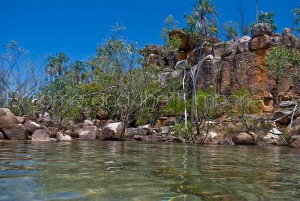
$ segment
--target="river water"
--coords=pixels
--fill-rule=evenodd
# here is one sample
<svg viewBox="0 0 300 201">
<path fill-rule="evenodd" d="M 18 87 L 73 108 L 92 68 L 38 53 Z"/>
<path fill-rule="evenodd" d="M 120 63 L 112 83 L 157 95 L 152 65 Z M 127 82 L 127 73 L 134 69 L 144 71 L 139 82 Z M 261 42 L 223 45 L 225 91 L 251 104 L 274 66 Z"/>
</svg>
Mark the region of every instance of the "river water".
<svg viewBox="0 0 300 201">
<path fill-rule="evenodd" d="M 156 200 L 160 201 L 171 200 L 280 200 L 300 200 L 300 168 L 299 157 L 300 151 L 284 147 L 236 146 L 201 146 L 185 144 L 152 144 L 137 142 L 105 142 L 101 141 L 85 142 L 48 143 L 15 142 L 0 141 L 0 200 L 106 200 L 110 201 L 125 200 Z"/>
</svg>

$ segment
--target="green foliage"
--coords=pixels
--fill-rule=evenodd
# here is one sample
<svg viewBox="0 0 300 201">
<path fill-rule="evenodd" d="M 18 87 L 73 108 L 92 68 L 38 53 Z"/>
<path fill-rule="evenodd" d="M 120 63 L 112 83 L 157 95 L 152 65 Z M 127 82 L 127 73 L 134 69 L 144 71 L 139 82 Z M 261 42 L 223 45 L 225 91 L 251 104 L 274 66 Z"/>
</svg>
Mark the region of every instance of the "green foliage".
<svg viewBox="0 0 300 201">
<path fill-rule="evenodd" d="M 165 26 L 162 29 L 160 37 L 164 42 L 164 43 L 166 46 L 169 40 L 169 32 L 172 30 L 176 29 L 179 23 L 178 21 L 175 21 L 173 15 L 169 15 L 164 21 Z"/>
<path fill-rule="evenodd" d="M 184 16 L 186 20 L 186 28 L 188 32 L 192 35 L 193 35 L 197 32 L 198 32 L 203 36 L 212 35 L 216 35 L 218 32 L 216 24 L 216 19 L 217 11 L 216 7 L 212 2 L 211 0 L 196 0 L 195 4 L 193 8 L 193 13 L 190 15 L 186 15 Z"/>
<path fill-rule="evenodd" d="M 247 115 L 250 114 L 257 114 L 261 109 L 261 103 L 257 100 L 253 99 L 252 93 L 250 89 L 242 89 L 230 95 L 230 105 L 231 109 L 230 112 L 231 116 L 235 119 L 238 118 L 247 130 L 248 132 L 251 128 L 249 124 L 251 120 L 252 119 L 249 119 Z"/>
<path fill-rule="evenodd" d="M 266 23 L 270 24 L 271 27 L 274 33 L 275 31 L 276 33 L 277 27 L 276 23 L 275 25 L 275 20 L 274 18 L 275 14 L 272 10 L 271 12 L 260 12 L 259 17 L 259 23 Z"/>
<path fill-rule="evenodd" d="M 50 77 L 58 75 L 59 76 L 60 76 L 64 73 L 63 72 L 67 70 L 67 63 L 68 63 L 70 59 L 69 58 L 65 53 L 61 52 L 55 55 L 50 57 L 48 60 L 48 64 L 46 68 L 46 72 Z"/>
<path fill-rule="evenodd" d="M 165 45 L 167 48 L 167 49 L 172 51 L 173 50 L 177 50 L 179 49 L 182 42 L 180 38 L 181 37 L 175 36 L 171 36 L 173 37 L 170 37 L 167 41 Z"/>
<path fill-rule="evenodd" d="M 176 124 L 175 124 L 172 130 L 174 131 L 177 136 L 181 136 L 186 137 L 191 136 L 193 132 L 193 127 L 188 121 L 187 125 L 187 129 L 185 126 L 185 122 L 180 122 Z"/>
<path fill-rule="evenodd" d="M 299 37 L 300 35 L 300 5 L 298 6 L 294 9 L 292 10 L 293 18 L 293 23 L 294 27 L 296 30 L 298 34 Z"/>
<path fill-rule="evenodd" d="M 236 38 L 238 35 L 238 23 L 230 21 L 227 22 L 223 24 L 223 29 L 225 33 L 227 40 L 230 40 Z"/>
<path fill-rule="evenodd" d="M 279 81 L 280 77 L 282 77 L 285 75 L 292 75 L 292 71 L 288 69 L 300 68 L 300 59 L 299 55 L 300 55 L 298 50 L 294 49 L 285 48 L 280 46 L 277 46 L 272 48 L 269 54 L 267 55 L 266 60 L 267 65 L 269 74 L 275 81 Z"/>
<path fill-rule="evenodd" d="M 184 115 L 185 105 L 185 104 L 182 99 L 182 98 L 179 93 L 174 92 L 172 96 L 171 95 L 171 100 L 170 100 L 165 108 L 164 107 L 163 113 L 167 115 L 176 115 L 174 116 Z"/>
<path fill-rule="evenodd" d="M 225 109 L 222 104 L 224 100 L 224 98 L 220 95 L 216 93 L 214 88 L 210 88 L 210 89 L 206 91 L 202 90 L 198 90 L 197 93 L 197 97 L 198 113 L 201 119 L 207 121 L 213 120 L 214 119 L 218 117 L 225 112 Z"/>
</svg>

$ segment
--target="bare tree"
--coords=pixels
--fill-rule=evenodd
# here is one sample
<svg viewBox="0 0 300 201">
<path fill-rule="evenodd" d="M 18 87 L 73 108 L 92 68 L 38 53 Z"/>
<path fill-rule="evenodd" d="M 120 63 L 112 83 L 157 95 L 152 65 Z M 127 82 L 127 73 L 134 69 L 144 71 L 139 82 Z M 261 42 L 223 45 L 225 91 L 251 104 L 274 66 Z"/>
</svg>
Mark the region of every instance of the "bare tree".
<svg viewBox="0 0 300 201">
<path fill-rule="evenodd" d="M 238 12 L 239 12 L 240 25 L 241 29 L 241 33 L 243 36 L 248 35 L 249 31 L 250 31 L 250 27 L 249 24 L 246 23 L 246 21 L 247 15 L 246 17 L 247 8 L 244 3 L 241 2 L 240 5 Z"/>
<path fill-rule="evenodd" d="M 41 82 L 38 79 L 36 68 L 34 63 L 30 61 L 29 56 L 29 52 L 24 49 L 18 45 L 17 41 L 12 41 L 5 45 L 4 46 L 5 51 L 0 56 L 0 71 L 1 73 L 0 78 L 0 82 L 1 102 L 1 107 L 8 107 L 17 114 L 22 115 L 27 113 L 32 112 L 30 107 L 31 101 L 35 94 L 39 88 Z"/>
</svg>

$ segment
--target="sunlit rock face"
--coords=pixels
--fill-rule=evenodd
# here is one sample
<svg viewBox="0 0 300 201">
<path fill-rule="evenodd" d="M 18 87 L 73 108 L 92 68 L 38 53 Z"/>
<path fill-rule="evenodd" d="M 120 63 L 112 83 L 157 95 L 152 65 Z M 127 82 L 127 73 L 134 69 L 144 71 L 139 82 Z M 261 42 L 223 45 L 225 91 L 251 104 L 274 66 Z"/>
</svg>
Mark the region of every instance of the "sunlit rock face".
<svg viewBox="0 0 300 201">
<path fill-rule="evenodd" d="M 300 48 L 300 42 L 298 38 L 294 36 L 291 29 L 284 29 L 282 35 L 273 33 L 270 25 L 265 23 L 260 23 L 253 26 L 251 33 L 251 37 L 245 36 L 230 41 L 222 42 L 220 40 L 208 37 L 204 42 L 203 57 L 199 66 L 199 56 L 200 52 L 195 43 L 196 37 L 192 38 L 181 29 L 174 30 L 169 33 L 169 37 L 176 37 L 180 38 L 181 42 L 180 46 L 172 61 L 168 58 L 164 57 L 165 48 L 155 45 L 147 45 L 143 51 L 143 55 L 148 62 L 164 68 L 170 64 L 169 68 L 174 70 L 177 69 L 184 69 L 185 62 L 190 64 L 194 72 L 199 67 L 197 87 L 206 89 L 213 86 L 216 90 L 224 95 L 229 94 L 240 89 L 250 88 L 256 99 L 261 100 L 263 111 L 268 112 L 273 111 L 274 95 L 275 87 L 278 92 L 287 92 L 294 95 L 300 93 L 300 80 L 291 80 L 288 74 L 280 79 L 280 84 L 278 87 L 270 74 L 267 70 L 266 57 L 273 46 L 279 46 L 294 48 Z M 168 79 L 178 76 L 179 79 L 182 79 L 182 73 L 163 72 L 159 78 L 162 85 L 165 86 Z M 191 80 L 192 73 L 189 71 L 187 78 Z M 293 90 L 289 90 L 292 85 Z"/>
</svg>

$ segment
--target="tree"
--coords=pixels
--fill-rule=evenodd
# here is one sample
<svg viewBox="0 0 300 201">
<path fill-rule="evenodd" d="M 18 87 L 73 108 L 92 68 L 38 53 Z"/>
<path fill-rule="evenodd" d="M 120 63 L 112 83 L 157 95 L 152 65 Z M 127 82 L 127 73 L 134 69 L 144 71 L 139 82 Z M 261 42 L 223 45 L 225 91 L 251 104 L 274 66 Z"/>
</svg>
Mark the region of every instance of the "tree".
<svg viewBox="0 0 300 201">
<path fill-rule="evenodd" d="M 199 59 L 197 67 L 195 70 L 191 69 L 192 79 L 192 98 L 193 96 L 192 106 L 191 123 L 193 120 L 194 117 L 196 121 L 197 135 L 200 135 L 199 125 L 197 101 L 197 82 L 199 75 L 201 66 L 201 62 L 203 54 L 203 46 L 205 38 L 209 35 L 209 24 L 213 23 L 215 18 L 214 18 L 217 14 L 217 10 L 214 4 L 209 0 L 197 0 L 193 9 L 194 12 L 190 15 L 185 15 L 187 25 L 187 29 L 190 33 L 192 35 L 196 33 L 199 35 Z"/>
<path fill-rule="evenodd" d="M 255 114 L 259 112 L 261 108 L 260 109 L 260 104 L 258 100 L 253 99 L 253 95 L 250 89 L 241 89 L 231 94 L 230 99 L 230 105 L 231 109 L 230 113 L 234 119 L 235 118 L 238 117 L 238 119 L 242 124 L 246 130 L 248 132 L 254 129 L 253 127 L 257 125 L 251 126 L 250 121 L 250 120 L 247 115 L 248 114 Z"/>
<path fill-rule="evenodd" d="M 28 114 L 33 112 L 32 104 L 32 100 L 37 92 L 40 88 L 42 83 L 41 79 L 41 75 L 37 76 L 37 71 L 34 63 L 30 61 L 29 52 L 23 48 L 19 46 L 18 42 L 12 41 L 7 44 L 3 47 L 5 48 L 4 53 L 0 55 L 0 90 L 1 98 L 0 107 L 7 107 L 12 110 L 15 114 L 20 115 Z"/>
<path fill-rule="evenodd" d="M 197 0 L 193 8 L 193 13 L 190 15 L 186 15 L 184 16 L 186 20 L 187 28 L 188 32 L 193 33 L 194 33 L 198 32 L 204 36 L 206 36 L 210 33 L 209 31 L 209 27 L 213 27 L 216 28 L 216 20 L 217 10 L 215 6 L 211 1 L 212 0 Z"/>
<path fill-rule="evenodd" d="M 226 37 L 226 39 L 229 40 L 236 38 L 238 35 L 238 24 L 235 22 L 229 21 L 225 23 L 224 22 L 223 27 Z"/>
<path fill-rule="evenodd" d="M 271 27 L 273 32 L 276 32 L 277 28 L 277 24 L 276 26 L 274 18 L 275 14 L 272 10 L 271 12 L 260 12 L 259 15 L 259 23 L 266 23 L 270 24 Z"/>
<path fill-rule="evenodd" d="M 115 33 L 110 37 L 107 38 L 97 49 L 97 55 L 92 58 L 88 63 L 94 70 L 94 76 L 92 81 L 105 89 L 109 88 L 110 89 L 105 91 L 104 97 L 99 97 L 98 102 L 99 109 L 103 109 L 106 110 L 111 119 L 123 122 L 124 126 L 122 137 L 124 140 L 125 129 L 128 125 L 135 122 L 140 116 L 144 115 L 151 119 L 150 117 L 154 115 L 156 104 L 153 96 L 158 94 L 160 90 L 159 86 L 155 84 L 157 79 L 156 75 L 146 70 L 139 67 L 138 44 L 128 41 L 121 35 Z"/>
<path fill-rule="evenodd" d="M 165 26 L 163 28 L 161 32 L 160 38 L 162 39 L 165 45 L 166 45 L 169 40 L 169 32 L 172 30 L 176 29 L 179 23 L 178 21 L 175 21 L 173 15 L 169 15 L 164 21 Z"/>
<path fill-rule="evenodd" d="M 299 38 L 300 36 L 300 6 L 296 7 L 296 8 L 292 10 L 293 18 L 293 24 L 294 28 L 296 31 L 298 35 Z"/>
<path fill-rule="evenodd" d="M 256 24 L 259 23 L 259 13 L 258 4 L 258 0 L 256 0 Z"/>
<path fill-rule="evenodd" d="M 294 72 L 299 73 L 294 69 L 299 69 L 300 67 L 300 54 L 298 50 L 294 49 L 285 48 L 280 46 L 277 46 L 272 48 L 270 52 L 267 56 L 266 59 L 268 74 L 275 81 L 274 96 L 275 97 L 277 97 L 278 93 L 278 88 L 283 78 L 292 78 Z"/>
<path fill-rule="evenodd" d="M 55 55 L 48 58 L 48 64 L 46 68 L 46 72 L 50 77 L 57 76 L 55 75 L 61 76 L 63 73 L 67 68 L 67 63 L 68 63 L 70 59 L 69 58 L 65 53 L 61 52 L 60 52 Z"/>
<path fill-rule="evenodd" d="M 238 12 L 239 10 L 240 25 L 241 31 L 240 29 L 242 36 L 248 35 L 250 31 L 250 25 L 246 23 L 246 15 L 247 7 L 243 4 L 241 3 Z"/>
</svg>

